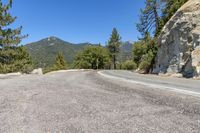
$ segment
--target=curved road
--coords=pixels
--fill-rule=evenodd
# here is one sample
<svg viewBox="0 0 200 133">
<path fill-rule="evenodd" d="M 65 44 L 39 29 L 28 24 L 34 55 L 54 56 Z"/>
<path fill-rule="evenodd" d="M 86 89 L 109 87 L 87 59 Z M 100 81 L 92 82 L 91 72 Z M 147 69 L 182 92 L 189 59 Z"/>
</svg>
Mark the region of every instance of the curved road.
<svg viewBox="0 0 200 133">
<path fill-rule="evenodd" d="M 200 98 L 198 97 L 164 89 L 155 88 L 140 84 L 120 79 L 122 78 L 126 79 L 128 74 L 138 79 L 130 73 L 125 71 L 102 71 L 101 75 L 95 71 L 79 71 L 75 72 L 61 72 L 48 74 L 43 76 L 29 75 L 5 79 L 0 79 L 0 133 L 80 133 L 84 132 L 89 133 L 146 133 L 169 133 L 173 132 L 190 133 L 198 133 L 200 130 Z M 121 77 L 119 78 L 112 78 L 114 77 Z"/>
<path fill-rule="evenodd" d="M 116 70 L 108 71 L 104 70 L 99 72 L 98 73 L 108 78 L 116 79 L 134 83 L 147 86 L 150 87 L 162 89 L 166 89 L 168 91 L 174 91 L 186 94 L 198 96 L 200 97 L 200 80 L 189 79 L 181 78 L 165 77 L 153 75 L 149 75 L 149 74 L 146 75 L 135 73 L 128 71 L 123 71 Z"/>
</svg>

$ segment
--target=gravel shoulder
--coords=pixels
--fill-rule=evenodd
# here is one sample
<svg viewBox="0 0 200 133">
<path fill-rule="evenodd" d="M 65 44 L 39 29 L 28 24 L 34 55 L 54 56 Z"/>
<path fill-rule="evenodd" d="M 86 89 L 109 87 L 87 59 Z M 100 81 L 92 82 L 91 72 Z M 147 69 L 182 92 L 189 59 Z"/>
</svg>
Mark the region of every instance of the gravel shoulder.
<svg viewBox="0 0 200 133">
<path fill-rule="evenodd" d="M 200 98 L 198 97 L 181 94 L 179 93 L 161 90 L 140 85 L 106 78 L 100 75 L 95 71 L 78 71 L 76 72 L 64 72 L 54 73 L 42 76 L 32 75 L 21 76 L 9 79 L 0 79 L 0 133 L 7 133 L 63 133 L 67 132 L 74 133 L 80 132 L 97 133 L 103 133 L 107 132 L 112 133 L 135 133 L 164 133 L 178 132 L 185 133 L 198 133 L 200 130 Z"/>
</svg>

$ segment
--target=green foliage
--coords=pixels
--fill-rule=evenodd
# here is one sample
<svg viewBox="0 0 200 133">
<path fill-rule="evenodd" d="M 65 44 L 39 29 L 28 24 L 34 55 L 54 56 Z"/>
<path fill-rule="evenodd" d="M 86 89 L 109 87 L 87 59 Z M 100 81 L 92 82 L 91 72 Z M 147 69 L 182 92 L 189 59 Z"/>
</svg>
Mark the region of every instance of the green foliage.
<svg viewBox="0 0 200 133">
<path fill-rule="evenodd" d="M 12 29 L 7 26 L 9 26 L 14 23 L 14 22 L 16 19 L 16 17 L 12 17 L 9 11 L 11 9 L 12 5 L 12 0 L 9 0 L 8 4 L 3 5 L 2 0 L 0 0 L 0 37 L 1 35 L 0 40 L 0 47 L 12 46 L 16 46 L 17 45 L 22 41 L 20 40 L 26 36 L 20 36 L 22 27 L 20 27 L 16 29 Z"/>
<path fill-rule="evenodd" d="M 163 27 L 176 12 L 182 5 L 188 1 L 189 0 L 146 0 L 145 3 L 145 8 L 143 9 L 141 9 L 140 20 L 137 26 L 138 31 L 140 32 L 142 36 L 145 36 L 146 33 L 152 33 L 153 30 L 153 32 L 155 37 L 159 36 L 160 33 Z"/>
<path fill-rule="evenodd" d="M 64 57 L 63 53 L 60 53 L 60 51 L 56 57 L 54 67 L 55 68 L 58 70 L 62 70 L 67 69 L 67 64 L 64 58 Z"/>
<path fill-rule="evenodd" d="M 145 8 L 143 9 L 141 9 L 140 21 L 137 25 L 137 27 L 138 31 L 143 35 L 141 36 L 145 36 L 146 33 L 150 33 L 152 31 L 157 35 L 161 24 L 160 23 L 160 18 L 159 14 L 162 4 L 161 0 L 146 0 L 145 3 Z"/>
<path fill-rule="evenodd" d="M 53 62 L 55 62 L 54 65 L 43 68 L 43 72 L 44 74 L 47 73 L 54 71 L 62 70 L 66 70 L 68 67 L 68 66 L 65 59 L 64 58 L 64 54 L 60 52 L 56 55 L 55 61 Z"/>
<path fill-rule="evenodd" d="M 136 63 L 138 67 L 139 65 L 139 69 L 145 72 L 149 72 L 150 70 L 153 66 L 152 66 L 157 53 L 157 47 L 156 42 L 158 42 L 154 39 L 150 38 L 150 36 L 146 36 L 144 39 L 139 41 L 134 44 L 133 51 L 133 59 L 135 63 Z"/>
<path fill-rule="evenodd" d="M 139 67 L 140 71 L 144 73 L 146 73 L 151 72 L 157 52 L 157 39 L 163 27 L 176 12 L 184 3 L 188 1 L 189 0 L 146 0 L 146 4 L 145 8 L 141 10 L 140 21 L 137 25 L 138 30 L 141 34 L 143 38 L 134 44 L 133 53 L 133 58 Z M 152 30 L 155 32 L 153 39 L 152 37 L 151 39 L 150 34 Z"/>
<path fill-rule="evenodd" d="M 139 42 L 135 42 L 133 48 L 133 59 L 136 64 L 139 65 L 139 63 L 140 63 L 143 56 L 144 55 L 147 53 L 147 45 L 145 45 L 143 41 L 137 41 Z"/>
<path fill-rule="evenodd" d="M 9 0 L 8 4 L 3 5 L 2 0 L 0 0 L 0 73 L 5 73 L 18 72 L 29 73 L 32 69 L 32 62 L 30 57 L 28 53 L 24 47 L 17 47 L 17 46 L 25 36 L 21 36 L 21 33 L 22 27 L 21 27 L 14 29 L 9 28 L 9 26 L 15 22 L 16 18 L 11 16 L 10 12 L 9 12 L 12 6 L 12 0 Z"/>
<path fill-rule="evenodd" d="M 36 68 L 47 68 L 52 67 L 53 64 L 54 66 L 55 58 L 55 57 L 58 52 L 62 52 L 64 55 L 64 57 L 67 62 L 69 66 L 68 66 L 69 68 L 75 58 L 77 53 L 82 51 L 85 47 L 90 46 L 92 45 L 97 46 L 96 44 L 85 43 L 75 44 L 67 42 L 55 37 L 51 37 L 47 38 L 37 42 L 25 45 L 25 46 L 28 50 L 33 60 L 33 62 Z M 123 61 L 128 59 L 132 59 L 132 43 L 128 42 L 124 42 L 120 47 L 120 52 L 117 58 L 118 58 L 119 61 L 123 62 Z"/>
<path fill-rule="evenodd" d="M 130 60 L 128 60 L 124 62 L 121 64 L 121 69 L 126 70 L 133 70 L 137 69 L 137 65 L 134 61 Z"/>
<path fill-rule="evenodd" d="M 49 66 L 51 67 L 47 67 L 43 68 L 43 74 L 50 73 L 48 72 L 58 71 L 58 69 L 54 66 Z"/>
<path fill-rule="evenodd" d="M 107 47 L 110 53 L 111 59 L 112 57 L 113 68 L 116 69 L 117 67 L 117 63 L 116 65 L 117 61 L 117 55 L 119 54 L 120 50 L 121 40 L 120 42 L 121 38 L 116 28 L 114 28 L 112 32 L 111 36 L 108 42 L 108 46 Z"/>
<path fill-rule="evenodd" d="M 33 68 L 31 58 L 28 53 L 26 49 L 22 46 L 20 47 L 5 47 L 2 49 L 0 49 L 0 73 L 5 73 L 18 72 L 27 73 L 31 72 Z"/>
<path fill-rule="evenodd" d="M 152 52 L 154 51 L 148 51 L 148 53 L 143 56 L 139 65 L 139 70 L 143 72 L 144 73 L 149 73 L 149 71 L 151 68 L 152 62 L 155 57 L 154 53 Z"/>
<path fill-rule="evenodd" d="M 110 65 L 110 59 L 109 54 L 107 50 L 107 49 L 104 48 L 100 46 L 89 46 L 85 48 L 82 52 L 78 53 L 73 64 L 74 64 L 74 68 L 81 69 L 104 69 L 109 67 Z"/>
<path fill-rule="evenodd" d="M 168 22 L 170 18 L 174 15 L 179 8 L 189 0 L 166 0 L 164 1 L 165 3 L 165 8 L 163 10 L 162 14 L 163 26 Z"/>
<path fill-rule="evenodd" d="M 81 51 L 86 47 L 91 45 L 95 45 L 96 44 L 85 43 L 75 44 L 67 42 L 55 37 L 48 37 L 50 38 L 43 39 L 37 42 L 25 45 L 27 48 L 32 58 L 35 65 L 35 67 L 46 68 L 52 67 L 52 64 L 53 66 L 55 62 L 55 58 L 58 52 L 62 52 L 64 56 L 64 57 L 68 64 L 72 64 L 74 59 L 75 59 L 76 54 Z"/>
<path fill-rule="evenodd" d="M 162 0 L 146 0 L 146 4 L 145 8 L 141 10 L 140 21 L 137 25 L 137 28 L 138 30 L 141 34 L 143 38 L 139 41 L 134 44 L 133 53 L 133 59 L 139 67 L 140 70 L 146 73 L 147 72 L 149 72 L 153 65 L 155 57 L 157 53 L 157 45 L 156 41 L 155 41 L 160 32 L 162 28 L 162 22 L 160 14 L 161 10 L 160 10 L 163 4 Z M 152 32 L 152 30 L 154 34 L 154 38 L 151 38 L 150 35 Z"/>
</svg>

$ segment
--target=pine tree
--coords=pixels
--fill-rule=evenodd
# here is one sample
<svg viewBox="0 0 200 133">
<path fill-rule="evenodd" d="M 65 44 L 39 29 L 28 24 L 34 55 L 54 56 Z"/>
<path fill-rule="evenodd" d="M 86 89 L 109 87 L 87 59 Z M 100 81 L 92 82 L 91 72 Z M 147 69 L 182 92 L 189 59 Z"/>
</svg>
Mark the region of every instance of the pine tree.
<svg viewBox="0 0 200 133">
<path fill-rule="evenodd" d="M 58 53 L 57 57 L 56 55 L 55 64 L 55 68 L 59 70 L 66 69 L 67 68 L 67 64 L 64 58 L 64 57 L 63 53 Z"/>
<path fill-rule="evenodd" d="M 3 5 L 2 0 L 0 0 L 0 47 L 5 48 L 3 47 L 10 46 L 17 46 L 25 36 L 21 36 L 21 33 L 22 27 L 21 27 L 14 29 L 9 28 L 7 27 L 11 25 L 11 24 L 15 22 L 16 18 L 16 17 L 11 16 L 10 12 L 8 11 L 11 9 L 12 5 L 12 0 L 9 0 L 8 4 L 4 4 Z"/>
<path fill-rule="evenodd" d="M 19 47 L 6 47 L 2 50 L 1 48 L 0 53 L 0 73 L 7 73 L 16 72 L 29 73 L 31 72 L 33 68 L 32 64 L 32 60 L 30 56 L 25 47 L 21 46 Z"/>
<path fill-rule="evenodd" d="M 165 25 L 169 20 L 176 12 L 180 7 L 188 1 L 189 0 L 163 0 L 163 1 L 165 4 L 165 8 L 163 10 L 162 15 L 163 23 L 164 21 L 163 25 Z"/>
<path fill-rule="evenodd" d="M 31 58 L 26 49 L 22 46 L 18 47 L 18 45 L 25 36 L 21 36 L 21 33 L 22 27 L 21 27 L 14 29 L 9 28 L 9 26 L 15 22 L 16 18 L 16 17 L 11 16 L 10 12 L 9 12 L 12 6 L 12 0 L 8 0 L 8 4 L 3 4 L 2 0 L 0 0 L 0 73 L 20 72 L 27 73 L 28 73 L 33 69 L 32 64 Z"/>
<path fill-rule="evenodd" d="M 111 56 L 112 60 L 113 66 L 112 68 L 117 69 L 117 63 L 116 65 L 117 61 L 117 55 L 119 54 L 120 50 L 121 40 L 120 42 L 121 38 L 116 28 L 114 28 L 111 35 L 110 40 L 108 42 L 108 46 L 107 46 Z"/>
<path fill-rule="evenodd" d="M 141 10 L 140 23 L 137 24 L 137 28 L 140 33 L 141 33 L 143 37 L 148 33 L 151 33 L 152 30 L 155 34 L 155 36 L 158 34 L 161 28 L 161 23 L 160 19 L 159 12 L 161 8 L 161 4 L 162 5 L 160 0 L 146 0 L 145 4 L 146 6 L 144 7 L 146 8 Z"/>
</svg>

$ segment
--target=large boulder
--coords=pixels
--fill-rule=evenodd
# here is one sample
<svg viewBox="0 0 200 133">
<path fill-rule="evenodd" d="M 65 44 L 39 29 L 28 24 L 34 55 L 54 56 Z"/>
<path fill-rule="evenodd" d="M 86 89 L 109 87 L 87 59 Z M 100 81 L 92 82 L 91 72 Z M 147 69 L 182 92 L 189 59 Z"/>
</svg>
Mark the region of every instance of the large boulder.
<svg viewBox="0 0 200 133">
<path fill-rule="evenodd" d="M 196 47 L 194 51 L 192 53 L 192 66 L 195 67 L 194 72 L 194 77 L 199 77 L 200 75 L 200 46 L 199 46 L 197 47 Z"/>
<path fill-rule="evenodd" d="M 31 73 L 31 74 L 42 75 L 43 75 L 43 71 L 42 68 L 37 68 L 39 69 L 34 69 Z"/>
<path fill-rule="evenodd" d="M 166 73 L 171 74 L 180 73 L 184 75 L 182 76 L 188 77 L 192 77 L 196 75 L 200 74 L 199 70 L 200 64 L 200 47 L 199 49 L 200 43 L 200 0 L 190 0 L 180 8 L 164 27 L 158 40 L 158 44 L 159 48 L 154 69 L 153 72 L 156 73 Z"/>
</svg>

